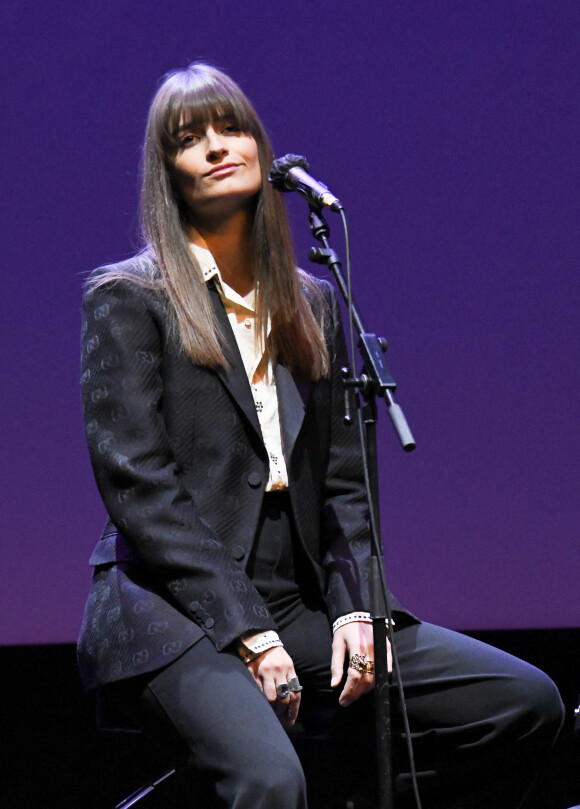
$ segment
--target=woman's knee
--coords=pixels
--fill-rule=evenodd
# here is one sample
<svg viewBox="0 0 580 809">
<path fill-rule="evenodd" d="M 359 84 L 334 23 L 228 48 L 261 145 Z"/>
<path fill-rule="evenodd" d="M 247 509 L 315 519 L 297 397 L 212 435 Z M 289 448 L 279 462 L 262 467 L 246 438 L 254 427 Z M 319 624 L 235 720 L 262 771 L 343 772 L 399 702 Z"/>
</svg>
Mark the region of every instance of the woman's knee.
<svg viewBox="0 0 580 809">
<path fill-rule="evenodd" d="M 243 776 L 242 783 L 238 783 L 236 790 L 236 799 L 232 805 L 237 809 L 244 809 L 248 807 L 275 807 L 279 809 L 306 809 L 306 784 L 303 770 L 297 757 L 290 757 L 283 755 L 274 756 L 257 757 L 254 763 Z"/>
<path fill-rule="evenodd" d="M 565 711 L 558 689 L 551 679 L 543 672 L 530 666 L 528 671 L 521 681 L 519 699 L 525 707 L 529 721 L 528 735 L 536 740 L 543 746 L 550 746 L 555 742 L 564 721 Z"/>
<path fill-rule="evenodd" d="M 498 666 L 496 673 L 496 684 L 490 702 L 496 704 L 491 713 L 495 716 L 498 733 L 508 742 L 516 741 L 525 744 L 529 749 L 538 752 L 549 749 L 555 742 L 564 720 L 564 708 L 557 687 L 545 673 L 531 665 L 507 654 L 503 659 L 504 666 Z"/>
</svg>

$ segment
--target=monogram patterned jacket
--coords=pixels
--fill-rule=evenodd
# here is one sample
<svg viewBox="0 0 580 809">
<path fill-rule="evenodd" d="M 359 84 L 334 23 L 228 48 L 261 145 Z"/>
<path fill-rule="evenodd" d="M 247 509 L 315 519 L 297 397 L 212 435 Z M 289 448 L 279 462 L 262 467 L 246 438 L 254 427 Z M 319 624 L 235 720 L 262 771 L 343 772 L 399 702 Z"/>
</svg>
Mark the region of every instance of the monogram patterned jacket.
<svg viewBox="0 0 580 809">
<path fill-rule="evenodd" d="M 165 295 L 127 280 L 109 283 L 85 294 L 83 305 L 82 384 L 86 434 L 95 477 L 110 518 L 90 560 L 94 573 L 78 646 L 81 675 L 87 688 L 151 671 L 165 665 L 205 635 L 221 650 L 249 631 L 276 628 L 266 606 L 244 570 L 257 528 L 268 471 L 268 460 L 248 380 L 230 324 L 213 282 L 209 283 L 210 296 L 227 346 L 229 368 L 214 370 L 192 363 L 171 335 Z M 298 535 L 330 621 L 343 614 L 369 608 L 367 562 L 370 548 L 357 428 L 344 426 L 344 393 L 340 371 L 346 360 L 341 320 L 334 292 L 327 282 L 319 282 L 328 310 L 326 333 L 332 364 L 331 377 L 314 383 L 293 374 L 280 362 L 275 369 L 283 445 L 288 468 L 289 489 Z M 137 260 L 132 258 L 124 266 L 131 271 Z M 402 609 L 393 598 L 392 608 Z"/>
</svg>

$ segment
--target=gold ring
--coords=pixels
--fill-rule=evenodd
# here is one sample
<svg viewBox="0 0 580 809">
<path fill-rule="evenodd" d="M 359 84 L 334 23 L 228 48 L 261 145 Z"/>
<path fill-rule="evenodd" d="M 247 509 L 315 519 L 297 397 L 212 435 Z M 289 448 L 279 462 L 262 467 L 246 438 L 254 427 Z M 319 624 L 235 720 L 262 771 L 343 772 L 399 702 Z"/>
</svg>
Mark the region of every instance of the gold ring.
<svg viewBox="0 0 580 809">
<path fill-rule="evenodd" d="M 352 655 L 349 662 L 349 667 L 366 674 L 373 675 L 375 671 L 375 665 L 374 661 L 368 660 L 366 659 L 366 655 L 357 653 Z"/>
</svg>

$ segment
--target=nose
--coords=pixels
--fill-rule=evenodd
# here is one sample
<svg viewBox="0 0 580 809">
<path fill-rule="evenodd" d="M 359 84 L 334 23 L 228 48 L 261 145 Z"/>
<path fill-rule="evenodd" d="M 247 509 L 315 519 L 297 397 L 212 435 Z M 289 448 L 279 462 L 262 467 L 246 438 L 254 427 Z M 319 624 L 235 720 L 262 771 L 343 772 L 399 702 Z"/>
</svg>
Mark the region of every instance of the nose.
<svg viewBox="0 0 580 809">
<path fill-rule="evenodd" d="M 216 132 L 212 126 L 209 126 L 206 131 L 207 159 L 213 161 L 220 159 L 228 153 L 228 149 L 225 140 L 220 133 Z"/>
</svg>

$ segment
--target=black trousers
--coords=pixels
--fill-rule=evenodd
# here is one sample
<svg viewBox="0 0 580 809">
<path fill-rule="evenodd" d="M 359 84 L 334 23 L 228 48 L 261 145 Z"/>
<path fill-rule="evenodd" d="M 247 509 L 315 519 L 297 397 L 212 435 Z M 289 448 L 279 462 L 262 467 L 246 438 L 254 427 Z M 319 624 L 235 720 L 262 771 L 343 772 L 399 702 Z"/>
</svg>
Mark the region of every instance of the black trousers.
<svg viewBox="0 0 580 809">
<path fill-rule="evenodd" d="M 308 805 L 329 807 L 350 796 L 357 796 L 356 806 L 371 806 L 375 773 L 373 697 L 368 695 L 346 709 L 337 705 L 339 691 L 330 689 L 331 631 L 327 615 L 313 603 L 306 604 L 308 593 L 298 557 L 291 546 L 292 522 L 284 498 L 267 497 L 260 532 L 250 567 L 254 580 L 276 616 L 285 647 L 292 658 L 304 689 L 298 724 L 288 734 L 236 653 L 217 652 L 209 639 L 203 639 L 165 669 L 115 686 L 114 690 L 139 723 L 184 760 L 185 770 L 213 796 L 215 806 L 237 809 L 304 809 Z M 516 809 L 532 781 L 534 772 L 556 738 L 563 719 L 563 708 L 557 689 L 545 674 L 512 656 L 460 634 L 426 623 L 403 624 L 402 619 L 394 633 L 419 777 L 423 807 Z M 391 688 L 393 746 L 398 807 L 413 806 L 398 692 Z M 198 789 L 190 806 L 200 805 Z"/>
<path fill-rule="evenodd" d="M 305 753 L 302 765 L 290 738 L 246 668 L 234 654 L 217 652 L 209 640 L 203 639 L 170 666 L 143 682 L 128 681 L 117 688 L 125 704 L 132 704 L 140 723 L 191 766 L 192 777 L 216 794 L 217 805 L 234 809 L 302 809 L 307 806 L 305 769 L 316 792 L 312 804 L 329 805 L 340 796 L 360 796 L 371 803 L 374 778 L 374 731 L 372 694 L 343 710 L 329 689 L 330 632 L 325 614 L 305 612 L 292 628 L 282 634 L 285 647 L 293 658 L 305 691 L 294 742 Z M 547 676 L 522 661 L 479 642 L 436 626 L 424 623 L 398 630 L 395 634 L 418 770 L 423 806 L 517 808 L 561 725 L 563 710 L 557 690 Z M 393 738 L 398 806 L 411 806 L 410 783 L 397 694 L 392 690 Z M 199 798 L 192 798 L 192 807 L 198 807 Z"/>
</svg>

